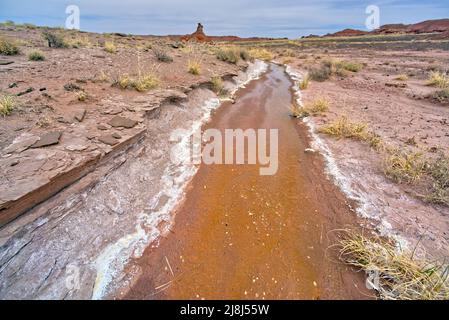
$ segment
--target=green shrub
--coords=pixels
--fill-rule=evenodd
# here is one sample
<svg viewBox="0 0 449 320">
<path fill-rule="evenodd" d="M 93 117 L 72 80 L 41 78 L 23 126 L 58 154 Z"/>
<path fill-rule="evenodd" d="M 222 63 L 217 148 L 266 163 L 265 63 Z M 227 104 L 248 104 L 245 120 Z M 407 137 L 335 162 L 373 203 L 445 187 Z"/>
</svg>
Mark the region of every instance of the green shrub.
<svg viewBox="0 0 449 320">
<path fill-rule="evenodd" d="M 0 96 L 0 115 L 5 116 L 9 115 L 15 108 L 16 106 L 16 101 L 14 97 L 10 95 L 4 95 Z"/>
<path fill-rule="evenodd" d="M 165 62 L 173 62 L 173 58 L 167 54 L 167 53 L 163 51 L 158 49 L 154 49 L 153 51 L 158 61 Z"/>
<path fill-rule="evenodd" d="M 230 63 L 235 64 L 239 61 L 240 57 L 240 55 L 237 51 L 237 50 L 230 48 L 224 48 L 219 49 L 216 55 L 219 60 Z"/>
</svg>

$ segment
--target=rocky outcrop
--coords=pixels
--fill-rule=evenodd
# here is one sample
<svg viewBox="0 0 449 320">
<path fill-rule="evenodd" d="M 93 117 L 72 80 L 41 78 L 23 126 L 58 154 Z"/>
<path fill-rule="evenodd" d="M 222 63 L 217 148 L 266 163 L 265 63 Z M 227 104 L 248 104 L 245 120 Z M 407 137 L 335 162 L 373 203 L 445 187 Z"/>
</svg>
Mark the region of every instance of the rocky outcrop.
<svg viewBox="0 0 449 320">
<path fill-rule="evenodd" d="M 204 26 L 200 23 L 198 23 L 197 30 L 193 33 L 191 35 L 187 35 L 181 38 L 182 41 L 191 41 L 191 40 L 199 42 L 211 42 L 211 40 L 204 32 Z"/>
</svg>

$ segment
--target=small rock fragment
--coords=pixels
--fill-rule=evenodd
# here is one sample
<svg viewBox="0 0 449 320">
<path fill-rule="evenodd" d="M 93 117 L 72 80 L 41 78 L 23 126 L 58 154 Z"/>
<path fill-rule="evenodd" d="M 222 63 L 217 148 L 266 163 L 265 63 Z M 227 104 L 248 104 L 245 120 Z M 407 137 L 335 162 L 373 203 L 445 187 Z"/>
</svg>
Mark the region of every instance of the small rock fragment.
<svg viewBox="0 0 449 320">
<path fill-rule="evenodd" d="M 104 131 L 104 130 L 108 130 L 108 127 L 103 124 L 99 124 L 97 127 L 98 129 Z"/>
<path fill-rule="evenodd" d="M 132 128 L 137 125 L 137 121 L 136 121 L 126 118 L 118 116 L 116 116 L 107 123 L 113 127 L 117 127 Z"/>
<path fill-rule="evenodd" d="M 116 145 L 118 143 L 117 139 L 116 139 L 110 134 L 106 135 L 104 135 L 99 137 L 98 140 L 103 143 L 111 146 Z"/>
<path fill-rule="evenodd" d="M 55 132 L 51 132 L 47 133 L 40 137 L 40 140 L 35 143 L 30 147 L 32 148 L 37 148 L 44 147 L 56 144 L 58 144 L 62 133 L 58 131 L 53 131 Z"/>
<path fill-rule="evenodd" d="M 86 112 L 86 110 L 84 109 L 80 109 L 75 112 L 74 117 L 78 122 L 82 122 L 84 119 Z"/>
<path fill-rule="evenodd" d="M 121 135 L 117 133 L 113 133 L 112 136 L 116 139 L 120 139 L 123 137 Z"/>
</svg>

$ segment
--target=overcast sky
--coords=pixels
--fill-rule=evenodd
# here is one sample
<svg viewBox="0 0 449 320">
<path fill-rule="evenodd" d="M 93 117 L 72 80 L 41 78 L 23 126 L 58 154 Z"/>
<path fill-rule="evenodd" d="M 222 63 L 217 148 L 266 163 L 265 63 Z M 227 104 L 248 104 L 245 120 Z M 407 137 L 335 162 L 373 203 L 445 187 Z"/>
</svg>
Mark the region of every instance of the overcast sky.
<svg viewBox="0 0 449 320">
<path fill-rule="evenodd" d="M 449 18 L 449 0 L 426 1 L 422 0 L 381 0 L 377 1 L 343 0 L 221 0 L 100 0 L 0 0 L 0 21 L 9 20 L 22 23 L 27 22 L 39 25 L 64 26 L 66 17 L 65 10 L 68 5 L 74 4 L 79 6 L 81 13 L 81 30 L 97 32 L 118 32 L 140 34 L 186 34 L 194 31 L 198 22 L 202 22 L 208 35 L 224 35 L 282 37 L 295 38 L 313 33 L 319 35 L 340 30 L 348 27 L 365 30 L 366 7 L 372 4 L 380 7 L 380 24 L 395 23 L 412 23 L 430 19 Z"/>
</svg>

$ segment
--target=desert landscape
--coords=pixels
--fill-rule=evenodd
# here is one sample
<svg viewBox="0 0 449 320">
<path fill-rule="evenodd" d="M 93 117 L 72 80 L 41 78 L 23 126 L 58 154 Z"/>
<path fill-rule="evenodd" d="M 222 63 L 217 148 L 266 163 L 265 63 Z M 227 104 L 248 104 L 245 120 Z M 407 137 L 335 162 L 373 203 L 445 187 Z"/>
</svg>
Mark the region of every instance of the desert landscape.
<svg viewBox="0 0 449 320">
<path fill-rule="evenodd" d="M 0 24 L 0 289 L 0 299 L 387 299 L 395 300 L 448 299 L 449 190 L 449 18 L 410 24 L 385 25 L 371 32 L 349 29 L 322 36 L 311 35 L 296 39 L 207 35 L 207 26 L 199 23 L 192 34 L 163 36 L 96 33 L 7 22 Z M 259 176 L 255 166 L 173 162 L 171 155 L 174 146 L 179 158 L 189 153 L 188 142 L 194 131 L 212 129 L 223 131 L 232 128 L 275 128 L 279 130 L 279 171 L 273 176 Z M 172 141 L 176 129 L 186 133 L 180 141 Z"/>
</svg>

